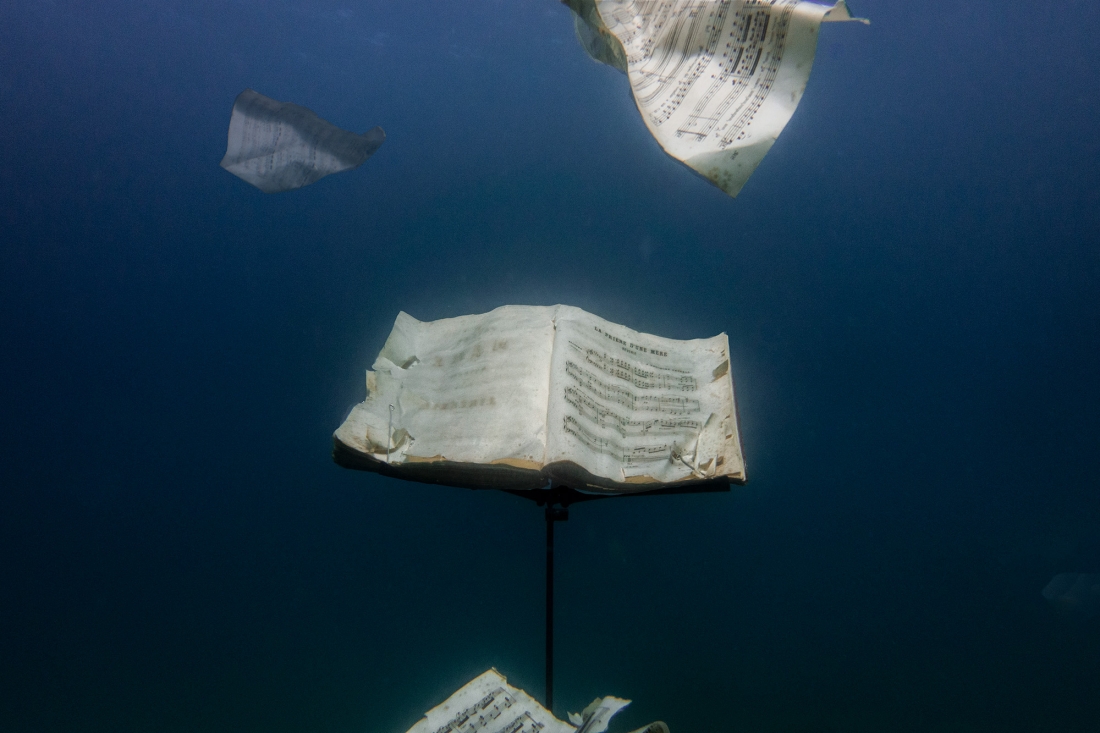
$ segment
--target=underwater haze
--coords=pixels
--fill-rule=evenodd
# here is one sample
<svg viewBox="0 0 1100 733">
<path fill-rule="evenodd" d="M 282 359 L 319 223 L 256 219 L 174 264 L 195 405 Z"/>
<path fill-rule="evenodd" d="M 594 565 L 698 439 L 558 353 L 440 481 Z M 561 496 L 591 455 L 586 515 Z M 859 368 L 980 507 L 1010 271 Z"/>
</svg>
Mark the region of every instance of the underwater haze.
<svg viewBox="0 0 1100 733">
<path fill-rule="evenodd" d="M 482 312 L 507 304 L 569 304 L 637 330 L 680 339 L 728 333 L 750 483 L 725 494 L 647 497 L 579 504 L 557 528 L 555 714 L 578 711 L 599 694 L 634 699 L 611 728 L 622 732 L 662 718 L 674 733 L 1074 733 L 1100 730 L 1100 615 L 1046 600 L 1041 592 L 1060 573 L 1100 573 L 1100 5 L 1087 1 L 852 2 L 873 24 L 825 24 L 807 91 L 788 126 L 736 200 L 664 154 L 644 126 L 623 75 L 590 59 L 575 38 L 569 9 L 555 0 L 393 3 L 340 0 L 15 0 L 0 4 L 0 731 L 403 733 L 428 709 L 491 665 L 534 696 L 542 697 L 544 520 L 538 507 L 508 494 L 413 484 L 335 466 L 331 434 L 365 391 L 363 378 L 401 309 L 423 321 Z M 386 143 L 362 166 L 288 193 L 265 195 L 219 167 L 234 99 L 245 88 L 307 107 L 344 130 L 386 129 Z"/>
</svg>

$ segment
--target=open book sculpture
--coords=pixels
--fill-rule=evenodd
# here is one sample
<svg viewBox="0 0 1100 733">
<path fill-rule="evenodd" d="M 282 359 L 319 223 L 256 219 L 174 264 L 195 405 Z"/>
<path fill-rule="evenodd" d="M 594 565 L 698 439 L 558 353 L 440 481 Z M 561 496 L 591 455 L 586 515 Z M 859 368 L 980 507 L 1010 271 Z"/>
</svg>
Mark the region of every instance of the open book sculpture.
<svg viewBox="0 0 1100 733">
<path fill-rule="evenodd" d="M 335 434 L 334 460 L 341 465 L 417 481 L 467 487 L 524 490 L 543 488 L 550 479 L 578 490 L 596 492 L 637 492 L 714 481 L 744 483 L 746 478 L 731 376 L 729 347 L 725 333 L 708 339 L 679 341 L 636 332 L 573 307 L 503 306 L 489 313 L 423 323 L 401 312 L 385 345 L 366 377 L 367 400 L 355 406 Z"/>
<path fill-rule="evenodd" d="M 583 47 L 595 59 L 625 72 L 646 126 L 665 151 L 732 196 L 736 196 L 792 116 L 806 86 L 815 54 L 818 30 L 821 22 L 854 20 L 843 0 L 830 7 L 796 0 L 562 0 L 574 11 L 576 32 Z"/>
<path fill-rule="evenodd" d="M 381 127 L 375 127 L 361 135 L 341 129 L 322 119 L 305 107 L 269 98 L 248 88 L 235 99 L 229 127 L 227 150 L 220 166 L 266 193 L 282 192 L 304 187 L 328 175 L 358 167 L 379 148 L 386 137 Z"/>
<path fill-rule="evenodd" d="M 598 698 L 580 714 L 570 714 L 571 724 L 560 720 L 525 692 L 508 684 L 506 678 L 491 668 L 461 688 L 445 701 L 428 712 L 407 733 L 604 733 L 611 718 L 631 701 L 613 697 Z M 668 733 L 667 725 L 657 721 L 632 733 Z"/>
</svg>

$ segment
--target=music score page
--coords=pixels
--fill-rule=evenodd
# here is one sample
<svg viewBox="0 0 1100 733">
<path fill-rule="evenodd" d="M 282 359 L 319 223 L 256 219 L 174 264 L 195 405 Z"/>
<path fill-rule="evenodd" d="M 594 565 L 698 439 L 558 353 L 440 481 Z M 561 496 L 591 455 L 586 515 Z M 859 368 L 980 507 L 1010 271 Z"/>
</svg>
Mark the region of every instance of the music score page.
<svg viewBox="0 0 1100 733">
<path fill-rule="evenodd" d="M 727 340 L 724 334 L 709 339 L 681 341 L 648 335 L 609 322 L 575 308 L 562 306 L 557 316 L 548 417 L 548 447 L 546 463 L 575 462 L 590 473 L 626 484 L 671 483 L 688 478 L 707 478 L 717 475 L 744 477 L 744 463 L 738 435 Z"/>
<path fill-rule="evenodd" d="M 724 334 L 708 339 L 681 341 L 640 333 L 569 306 L 503 306 L 489 313 L 423 322 L 402 312 L 366 379 L 367 399 L 355 406 L 335 434 L 335 458 L 343 465 L 433 482 L 489 488 L 538 488 L 551 479 L 584 491 L 641 491 L 672 484 L 721 478 L 743 484 L 745 472 L 736 415 L 728 343 Z"/>
<path fill-rule="evenodd" d="M 804 92 L 814 60 L 820 23 L 838 21 L 869 22 L 852 16 L 843 0 L 831 6 L 797 0 L 564 0 L 575 13 L 578 39 L 593 58 L 626 71 L 636 104 L 647 127 L 666 152 L 732 196 L 736 196 L 789 121 Z"/>
</svg>

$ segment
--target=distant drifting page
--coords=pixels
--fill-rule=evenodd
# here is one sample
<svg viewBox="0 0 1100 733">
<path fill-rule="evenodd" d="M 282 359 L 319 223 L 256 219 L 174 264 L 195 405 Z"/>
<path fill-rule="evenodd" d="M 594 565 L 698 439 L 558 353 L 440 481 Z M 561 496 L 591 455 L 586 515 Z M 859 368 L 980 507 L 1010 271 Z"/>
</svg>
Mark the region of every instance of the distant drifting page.
<svg viewBox="0 0 1100 733">
<path fill-rule="evenodd" d="M 310 110 L 292 103 L 280 102 L 248 89 L 239 94 L 233 106 L 228 135 L 227 150 L 220 166 L 266 193 L 276 193 L 304 187 L 328 175 L 358 167 L 378 149 L 386 138 L 381 126 L 360 135 L 341 129 L 322 119 Z"/>
<path fill-rule="evenodd" d="M 534 489 L 553 479 L 579 490 L 623 492 L 716 480 L 744 483 L 745 478 L 726 336 L 694 341 L 678 341 L 639 333 L 571 307 L 504 306 L 486 314 L 422 322 L 402 312 L 366 380 L 367 400 L 355 406 L 334 436 L 334 459 L 341 465 L 416 480 L 475 488 Z"/>
<path fill-rule="evenodd" d="M 736 196 L 792 116 L 805 89 L 815 55 L 818 30 L 821 22 L 854 20 L 843 0 L 830 7 L 798 0 L 563 0 L 575 13 L 578 39 L 592 57 L 626 72 L 643 121 L 665 151 L 731 195 Z"/>
</svg>

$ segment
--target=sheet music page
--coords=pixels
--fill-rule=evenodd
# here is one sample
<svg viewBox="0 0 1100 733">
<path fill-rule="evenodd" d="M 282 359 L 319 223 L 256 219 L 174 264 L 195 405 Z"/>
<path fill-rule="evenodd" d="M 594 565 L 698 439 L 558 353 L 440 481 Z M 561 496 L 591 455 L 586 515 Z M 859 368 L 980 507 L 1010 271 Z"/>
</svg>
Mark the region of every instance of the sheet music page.
<svg viewBox="0 0 1100 733">
<path fill-rule="evenodd" d="M 640 333 L 568 306 L 561 306 L 557 316 L 548 415 L 547 464 L 567 460 L 618 487 L 630 484 L 643 491 L 645 484 L 724 476 L 744 481 L 745 473 L 736 416 L 727 338 L 724 334 L 708 339 L 680 341 Z"/>
<path fill-rule="evenodd" d="M 575 727 L 556 718 L 527 693 L 508 684 L 506 679 L 492 668 L 473 680 L 449 697 L 446 701 L 429 711 L 408 733 L 575 733 Z"/>
<path fill-rule="evenodd" d="M 554 334 L 554 307 L 504 306 L 485 314 L 422 322 L 402 312 L 367 378 L 368 399 L 356 406 L 335 436 L 347 446 L 387 463 L 446 460 L 473 463 L 500 463 L 538 470 L 544 462 L 549 373 Z"/>
<path fill-rule="evenodd" d="M 386 138 L 380 126 L 360 135 L 336 127 L 305 107 L 272 99 L 247 88 L 235 99 L 229 127 L 226 153 L 220 166 L 266 193 L 289 191 L 309 185 L 328 175 L 358 167 L 377 150 Z"/>
<path fill-rule="evenodd" d="M 794 0 L 566 0 L 579 19 L 591 28 L 580 40 L 597 37 L 605 29 L 622 44 L 632 92 L 646 125 L 667 153 L 692 168 L 731 196 L 736 196 L 792 116 L 806 86 L 816 50 L 818 28 L 823 21 L 855 20 L 842 0 L 832 7 Z M 600 28 L 586 8 L 594 3 L 604 27 Z"/>
</svg>

